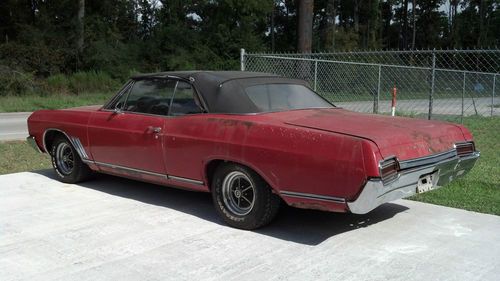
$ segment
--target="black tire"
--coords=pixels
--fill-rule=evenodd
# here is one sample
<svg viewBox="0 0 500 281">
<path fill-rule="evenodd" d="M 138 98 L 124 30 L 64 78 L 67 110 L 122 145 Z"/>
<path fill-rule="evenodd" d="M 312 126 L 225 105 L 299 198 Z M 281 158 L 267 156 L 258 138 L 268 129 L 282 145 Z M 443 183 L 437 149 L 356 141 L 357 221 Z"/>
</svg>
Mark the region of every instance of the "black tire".
<svg viewBox="0 0 500 281">
<path fill-rule="evenodd" d="M 271 222 L 277 214 L 280 204 L 280 199 L 277 195 L 273 193 L 269 185 L 256 173 L 247 167 L 231 163 L 227 163 L 218 167 L 214 174 L 211 189 L 213 199 L 215 207 L 218 213 L 226 223 L 232 227 L 249 230 L 256 229 L 265 225 Z"/>
<path fill-rule="evenodd" d="M 84 163 L 82 161 L 77 152 L 67 138 L 63 137 L 56 137 L 53 142 L 51 149 L 51 162 L 58 179 L 62 182 L 71 184 L 80 182 L 90 178 L 93 173 L 91 169 Z M 70 161 L 73 164 L 69 165 Z"/>
</svg>

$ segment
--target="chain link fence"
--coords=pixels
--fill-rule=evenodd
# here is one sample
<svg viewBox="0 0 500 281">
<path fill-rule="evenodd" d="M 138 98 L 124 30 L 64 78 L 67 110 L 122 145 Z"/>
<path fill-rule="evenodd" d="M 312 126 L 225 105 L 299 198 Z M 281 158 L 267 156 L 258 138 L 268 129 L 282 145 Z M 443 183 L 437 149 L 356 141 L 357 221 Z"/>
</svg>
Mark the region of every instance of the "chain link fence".
<svg viewBox="0 0 500 281">
<path fill-rule="evenodd" d="M 242 49 L 241 60 L 241 70 L 275 73 L 287 77 L 305 79 L 320 94 L 338 106 L 359 112 L 390 113 L 392 93 L 396 89 L 397 97 L 396 112 L 400 114 L 431 119 L 453 116 L 460 118 L 471 115 L 500 116 L 500 104 L 495 97 L 500 90 L 500 50 L 462 50 L 394 51 L 303 54 L 247 54 Z"/>
</svg>

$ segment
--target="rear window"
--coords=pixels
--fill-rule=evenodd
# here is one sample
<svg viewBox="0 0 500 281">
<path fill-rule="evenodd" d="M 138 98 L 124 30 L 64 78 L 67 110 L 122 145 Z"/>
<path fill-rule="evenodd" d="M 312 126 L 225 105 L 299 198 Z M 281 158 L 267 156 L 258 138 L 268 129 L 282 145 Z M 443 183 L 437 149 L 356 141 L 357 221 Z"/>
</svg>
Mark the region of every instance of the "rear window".
<svg viewBox="0 0 500 281">
<path fill-rule="evenodd" d="M 331 108 L 333 106 L 310 89 L 302 85 L 294 84 L 263 84 L 259 85 L 255 85 L 245 88 L 246 94 L 253 103 L 258 108 L 259 112 L 278 111 L 312 108 Z"/>
</svg>

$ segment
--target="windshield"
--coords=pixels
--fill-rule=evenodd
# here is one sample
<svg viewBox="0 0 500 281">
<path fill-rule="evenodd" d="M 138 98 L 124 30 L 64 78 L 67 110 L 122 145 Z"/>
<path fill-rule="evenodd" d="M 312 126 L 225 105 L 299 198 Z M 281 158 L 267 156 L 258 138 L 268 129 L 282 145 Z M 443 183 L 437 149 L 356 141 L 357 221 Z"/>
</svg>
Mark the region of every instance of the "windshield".
<svg viewBox="0 0 500 281">
<path fill-rule="evenodd" d="M 254 85 L 245 88 L 245 93 L 258 110 L 259 112 L 280 111 L 297 109 L 316 108 L 331 108 L 334 106 L 328 102 L 307 87 L 297 84 L 263 84 L 259 85 Z"/>
</svg>

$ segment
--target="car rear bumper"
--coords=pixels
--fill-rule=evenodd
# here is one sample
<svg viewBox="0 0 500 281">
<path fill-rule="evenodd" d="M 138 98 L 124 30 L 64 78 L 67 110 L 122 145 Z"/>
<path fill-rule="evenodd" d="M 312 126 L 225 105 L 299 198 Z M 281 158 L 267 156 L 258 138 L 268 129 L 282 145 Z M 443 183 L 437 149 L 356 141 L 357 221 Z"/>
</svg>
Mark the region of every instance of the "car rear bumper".
<svg viewBox="0 0 500 281">
<path fill-rule="evenodd" d="M 458 157 L 456 152 L 447 158 L 438 162 L 409 169 L 400 172 L 395 180 L 385 184 L 381 179 L 371 179 L 366 183 L 357 199 L 352 202 L 347 202 L 348 207 L 351 212 L 357 214 L 365 214 L 382 204 L 388 202 L 398 199 L 405 198 L 416 194 L 420 179 L 427 175 L 432 175 L 432 189 L 440 187 L 468 173 L 472 168 L 479 157 L 480 153 L 476 151 L 468 155 Z"/>
</svg>

